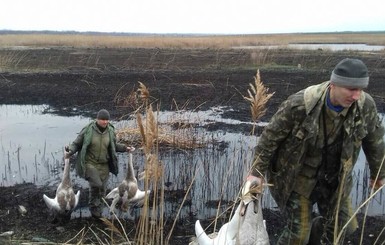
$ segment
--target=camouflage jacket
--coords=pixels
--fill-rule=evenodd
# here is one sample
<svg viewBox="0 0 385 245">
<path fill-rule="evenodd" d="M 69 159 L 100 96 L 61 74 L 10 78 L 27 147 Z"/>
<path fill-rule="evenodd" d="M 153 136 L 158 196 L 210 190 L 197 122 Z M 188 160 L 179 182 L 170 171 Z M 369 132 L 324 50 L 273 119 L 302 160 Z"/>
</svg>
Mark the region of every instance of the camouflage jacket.
<svg viewBox="0 0 385 245">
<path fill-rule="evenodd" d="M 96 121 L 93 121 L 83 128 L 77 137 L 74 141 L 69 147 L 70 156 L 78 152 L 76 163 L 76 171 L 79 176 L 84 177 L 85 175 L 85 161 L 88 147 L 91 143 L 92 135 L 97 130 Z M 127 147 L 123 144 L 116 143 L 116 138 L 115 129 L 112 124 L 108 124 L 107 129 L 109 134 L 110 142 L 108 149 L 109 161 L 108 160 L 109 167 L 109 171 L 115 175 L 119 174 L 118 173 L 118 160 L 116 152 L 125 152 Z"/>
<path fill-rule="evenodd" d="M 311 86 L 292 95 L 283 103 L 264 130 L 257 145 L 251 174 L 257 176 L 266 176 L 268 183 L 273 184 L 270 188 L 271 193 L 280 208 L 284 207 L 293 189 L 302 166 L 308 147 L 315 145 L 316 138 L 320 129 L 319 120 L 324 103 L 323 96 L 329 86 L 329 81 L 317 85 Z M 375 103 L 369 94 L 362 92 L 360 99 L 351 105 L 344 121 L 342 130 L 344 130 L 341 157 L 341 166 L 339 176 L 339 189 L 344 195 L 349 195 L 352 187 L 352 171 L 362 146 L 368 162 L 373 180 L 379 171 L 380 178 L 385 177 L 385 165 L 380 169 L 385 150 L 384 139 L 384 129 L 378 115 Z"/>
</svg>

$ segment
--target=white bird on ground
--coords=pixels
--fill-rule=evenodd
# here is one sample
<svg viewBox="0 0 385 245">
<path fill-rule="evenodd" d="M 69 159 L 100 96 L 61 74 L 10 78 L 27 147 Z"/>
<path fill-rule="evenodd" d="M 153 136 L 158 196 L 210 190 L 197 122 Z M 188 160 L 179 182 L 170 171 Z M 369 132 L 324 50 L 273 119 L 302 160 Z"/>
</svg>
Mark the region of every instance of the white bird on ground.
<svg viewBox="0 0 385 245">
<path fill-rule="evenodd" d="M 265 223 L 263 219 L 261 203 L 261 194 L 257 194 L 257 198 L 250 193 L 250 188 L 256 184 L 251 181 L 246 181 L 245 185 L 242 191 L 242 200 L 230 221 L 222 226 L 215 238 L 211 238 L 206 234 L 198 219 L 195 225 L 195 231 L 197 239 L 197 244 L 202 245 L 231 245 L 235 244 L 244 245 L 266 245 L 270 244 L 268 234 L 266 230 Z"/>
<path fill-rule="evenodd" d="M 122 181 L 120 185 L 112 190 L 107 194 L 106 199 L 113 199 L 110 208 L 110 213 L 114 213 L 116 204 L 121 200 L 122 202 L 120 209 L 124 212 L 128 211 L 129 204 L 140 204 L 144 201 L 145 195 L 150 193 L 150 190 L 142 191 L 138 189 L 137 180 L 135 176 L 134 171 L 132 160 L 132 153 L 131 153 L 134 149 L 129 153 L 129 158 L 128 162 L 126 178 Z"/>
<path fill-rule="evenodd" d="M 64 157 L 64 167 L 63 176 L 62 180 L 57 189 L 55 198 L 50 198 L 43 194 L 43 198 L 48 208 L 56 214 L 69 214 L 75 209 L 79 202 L 80 192 L 79 190 L 76 194 L 73 189 L 70 177 L 70 167 L 69 158 Z"/>
</svg>

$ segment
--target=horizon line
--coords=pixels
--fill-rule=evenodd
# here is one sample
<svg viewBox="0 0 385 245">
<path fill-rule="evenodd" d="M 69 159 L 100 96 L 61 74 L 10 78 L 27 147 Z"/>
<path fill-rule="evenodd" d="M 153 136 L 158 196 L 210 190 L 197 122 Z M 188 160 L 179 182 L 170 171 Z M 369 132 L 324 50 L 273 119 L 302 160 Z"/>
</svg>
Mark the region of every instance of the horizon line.
<svg viewBox="0 0 385 245">
<path fill-rule="evenodd" d="M 174 32 L 166 33 L 142 32 L 113 32 L 91 31 L 78 31 L 70 30 L 62 31 L 64 30 L 59 31 L 49 30 L 18 30 L 4 29 L 0 29 L 0 35 L 5 34 L 20 34 L 25 33 L 30 34 L 34 33 L 53 34 L 73 34 L 104 35 L 106 34 L 118 36 L 134 36 L 132 35 L 138 36 L 143 35 L 147 36 L 156 35 L 162 36 L 166 35 L 175 36 L 184 36 L 182 35 L 189 36 L 234 36 L 245 35 L 243 36 L 252 35 L 274 35 L 297 34 L 340 34 L 363 33 L 369 33 L 373 34 L 378 33 L 384 33 L 385 30 L 360 31 L 327 31 L 323 32 L 319 31 L 315 32 L 287 32 L 265 33 L 172 33 Z"/>
</svg>

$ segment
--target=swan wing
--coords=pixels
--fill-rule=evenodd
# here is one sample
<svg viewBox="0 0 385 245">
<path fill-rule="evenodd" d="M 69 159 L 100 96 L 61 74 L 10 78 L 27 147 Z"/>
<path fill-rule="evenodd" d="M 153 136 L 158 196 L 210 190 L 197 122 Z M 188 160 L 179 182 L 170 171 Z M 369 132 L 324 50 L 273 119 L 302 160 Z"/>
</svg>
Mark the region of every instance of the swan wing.
<svg viewBox="0 0 385 245">
<path fill-rule="evenodd" d="M 56 197 L 54 199 L 50 198 L 44 194 L 43 193 L 43 197 L 45 204 L 46 202 L 47 207 L 51 210 L 58 211 L 60 210 L 59 202 L 58 204 Z"/>
<path fill-rule="evenodd" d="M 226 230 L 223 232 L 225 232 L 226 240 L 230 240 L 229 241 L 236 239 L 236 237 L 239 231 L 239 229 L 244 220 L 244 217 L 240 215 L 241 205 L 243 204 L 239 204 L 233 215 L 233 216 L 227 224 Z M 226 226 L 224 225 L 221 229 L 220 231 Z"/>
<path fill-rule="evenodd" d="M 200 245 L 214 245 L 214 240 L 209 237 L 204 230 L 201 225 L 199 220 L 197 220 L 195 224 L 195 232 L 197 239 L 197 243 Z"/>
<path fill-rule="evenodd" d="M 119 190 L 117 186 L 116 188 L 115 188 L 108 193 L 105 198 L 108 199 L 114 199 L 115 197 L 119 197 Z"/>
<path fill-rule="evenodd" d="M 146 193 L 148 196 L 151 192 L 150 190 L 144 191 L 142 191 L 138 189 L 135 194 L 130 200 L 129 198 L 129 202 L 140 202 L 144 200 Z"/>
<path fill-rule="evenodd" d="M 80 190 L 78 191 L 77 192 L 75 196 L 75 200 L 74 207 L 73 206 L 74 210 L 77 206 L 79 202 L 80 196 Z"/>
<path fill-rule="evenodd" d="M 197 238 L 198 244 L 201 245 L 230 245 L 235 244 L 239 229 L 240 225 L 244 218 L 240 216 L 240 204 L 229 222 L 224 224 L 220 229 L 216 237 L 212 239 L 206 234 L 200 224 L 199 219 L 195 224 L 195 231 Z"/>
</svg>

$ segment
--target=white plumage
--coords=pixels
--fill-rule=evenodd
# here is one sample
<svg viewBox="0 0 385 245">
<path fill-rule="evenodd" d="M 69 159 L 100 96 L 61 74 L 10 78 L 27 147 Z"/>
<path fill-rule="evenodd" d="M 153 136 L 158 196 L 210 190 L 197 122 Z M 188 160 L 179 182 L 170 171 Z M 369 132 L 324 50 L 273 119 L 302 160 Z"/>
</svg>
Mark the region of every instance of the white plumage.
<svg viewBox="0 0 385 245">
<path fill-rule="evenodd" d="M 116 205 L 120 199 L 122 203 L 120 209 L 124 212 L 128 210 L 129 204 L 133 203 L 140 204 L 144 201 L 145 195 L 150 193 L 150 190 L 142 191 L 138 189 L 137 180 L 135 176 L 134 171 L 132 160 L 132 154 L 130 151 L 129 156 L 126 178 L 122 182 L 120 185 L 112 190 L 107 194 L 106 199 L 113 199 L 110 207 L 110 211 L 112 214 L 115 210 Z"/>
<path fill-rule="evenodd" d="M 257 195 L 257 198 L 250 194 L 250 189 L 254 183 L 247 181 L 243 189 L 241 202 L 238 206 L 233 216 L 229 222 L 224 224 L 220 229 L 217 235 L 213 238 L 211 238 L 206 234 L 198 219 L 195 224 L 195 231 L 197 239 L 196 242 L 200 245 L 232 245 L 236 244 L 243 245 L 266 245 L 270 244 L 268 235 L 263 218 L 261 204 L 261 195 Z"/>
<path fill-rule="evenodd" d="M 60 214 L 69 214 L 75 209 L 79 202 L 80 192 L 79 190 L 76 194 L 73 189 L 70 178 L 70 166 L 69 159 L 65 157 L 64 162 L 64 166 L 63 177 L 61 182 L 57 188 L 55 198 L 50 198 L 43 193 L 43 198 L 48 208 L 55 213 Z"/>
</svg>

